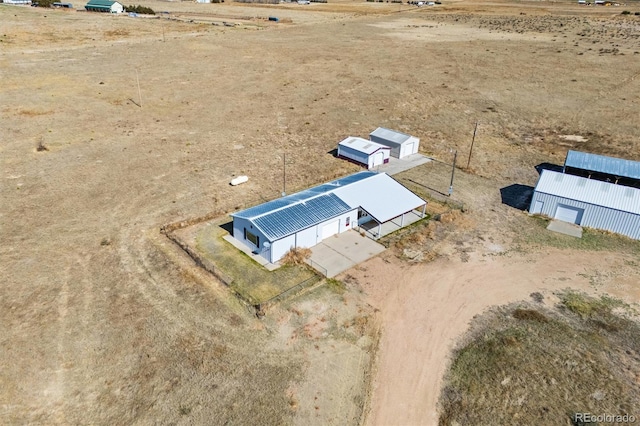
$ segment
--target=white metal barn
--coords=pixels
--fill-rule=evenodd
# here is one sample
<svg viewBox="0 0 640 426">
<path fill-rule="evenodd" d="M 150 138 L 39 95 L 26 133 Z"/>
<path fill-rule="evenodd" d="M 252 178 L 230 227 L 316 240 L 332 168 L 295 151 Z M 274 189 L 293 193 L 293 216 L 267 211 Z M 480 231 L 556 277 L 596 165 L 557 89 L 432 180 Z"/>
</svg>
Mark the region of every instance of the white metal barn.
<svg viewBox="0 0 640 426">
<path fill-rule="evenodd" d="M 365 166 L 370 169 L 389 162 L 391 148 L 362 138 L 349 136 L 338 144 L 338 156 Z"/>
<path fill-rule="evenodd" d="M 342 178 L 232 214 L 233 222 L 233 237 L 272 263 L 278 262 L 291 248 L 313 247 L 325 239 L 353 228 L 366 221 L 376 220 L 379 227 L 385 222 L 399 218 L 404 225 L 404 215 L 422 207 L 422 217 L 427 203 L 386 174 L 364 171 Z"/>
<path fill-rule="evenodd" d="M 391 156 L 399 159 L 410 155 L 418 153 L 420 140 L 419 138 L 389 129 L 380 127 L 370 133 L 370 140 L 391 148 Z"/>
<path fill-rule="evenodd" d="M 542 214 L 563 221 L 579 225 L 618 233 L 634 239 L 640 239 L 640 189 L 547 170 L 543 170 L 535 189 L 531 203 L 530 214 Z"/>
</svg>

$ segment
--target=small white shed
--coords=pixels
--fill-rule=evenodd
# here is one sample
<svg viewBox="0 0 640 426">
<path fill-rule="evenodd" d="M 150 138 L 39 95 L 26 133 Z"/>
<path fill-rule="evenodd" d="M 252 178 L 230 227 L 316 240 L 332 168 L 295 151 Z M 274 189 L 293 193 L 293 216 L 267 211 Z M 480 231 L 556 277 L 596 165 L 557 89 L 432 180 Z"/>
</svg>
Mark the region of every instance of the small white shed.
<svg viewBox="0 0 640 426">
<path fill-rule="evenodd" d="M 338 156 L 365 166 L 370 169 L 389 162 L 391 149 L 384 145 L 361 138 L 349 136 L 338 144 Z"/>
<path fill-rule="evenodd" d="M 420 140 L 419 138 L 396 131 L 380 127 L 370 133 L 370 140 L 391 148 L 391 156 L 397 158 L 401 158 L 418 153 Z"/>
</svg>

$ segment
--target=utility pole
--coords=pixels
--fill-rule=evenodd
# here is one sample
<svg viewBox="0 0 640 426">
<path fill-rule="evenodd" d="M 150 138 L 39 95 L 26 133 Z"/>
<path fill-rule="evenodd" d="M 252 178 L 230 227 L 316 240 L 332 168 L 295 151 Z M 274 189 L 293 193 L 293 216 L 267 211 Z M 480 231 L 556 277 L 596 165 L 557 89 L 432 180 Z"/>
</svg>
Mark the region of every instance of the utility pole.
<svg viewBox="0 0 640 426">
<path fill-rule="evenodd" d="M 476 121 L 472 139 L 471 145 L 469 153 L 468 161 L 467 165 L 467 169 L 469 169 L 470 162 L 475 139 L 478 126 L 478 122 Z"/>
<path fill-rule="evenodd" d="M 138 90 L 139 98 L 139 107 L 142 107 L 141 94 L 140 86 L 139 81 L 138 71 L 136 67 L 136 77 Z"/>
<path fill-rule="evenodd" d="M 457 157 L 457 150 L 454 150 L 454 154 L 452 167 L 451 176 L 450 186 L 449 189 L 448 196 L 451 196 L 453 192 L 454 177 L 456 161 Z"/>
<path fill-rule="evenodd" d="M 286 196 L 286 153 L 283 153 L 283 190 L 282 195 L 283 197 Z"/>
</svg>

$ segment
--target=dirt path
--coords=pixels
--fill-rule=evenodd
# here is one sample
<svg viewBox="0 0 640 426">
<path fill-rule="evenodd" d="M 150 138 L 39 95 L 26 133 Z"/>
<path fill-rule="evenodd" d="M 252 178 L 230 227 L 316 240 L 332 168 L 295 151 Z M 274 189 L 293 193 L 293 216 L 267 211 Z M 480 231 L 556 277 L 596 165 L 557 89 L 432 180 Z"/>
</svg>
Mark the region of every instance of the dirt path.
<svg viewBox="0 0 640 426">
<path fill-rule="evenodd" d="M 429 264 L 413 266 L 379 258 L 370 261 L 353 274 L 370 296 L 370 303 L 381 310 L 383 330 L 371 409 L 368 418 L 369 425 L 436 425 L 438 421 L 437 404 L 443 378 L 451 351 L 456 341 L 467 329 L 471 318 L 492 306 L 528 299 L 533 291 L 544 293 L 546 304 L 556 303 L 552 291 L 570 287 L 597 294 L 606 292 L 631 302 L 640 301 L 640 289 L 633 285 L 633 263 L 617 255 L 554 250 L 546 253 L 532 253 L 521 256 L 498 256 L 476 257 L 465 263 L 456 260 L 442 259 Z"/>
</svg>

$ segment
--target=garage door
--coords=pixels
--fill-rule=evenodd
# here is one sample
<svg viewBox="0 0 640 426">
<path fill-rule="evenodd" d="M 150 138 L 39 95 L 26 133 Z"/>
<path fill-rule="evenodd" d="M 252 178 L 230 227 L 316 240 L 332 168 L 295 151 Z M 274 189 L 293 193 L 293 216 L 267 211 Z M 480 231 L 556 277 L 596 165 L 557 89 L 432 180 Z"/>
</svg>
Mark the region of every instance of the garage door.
<svg viewBox="0 0 640 426">
<path fill-rule="evenodd" d="M 580 208 L 564 205 L 558 205 L 556 210 L 555 219 L 579 225 L 581 221 L 584 210 Z"/>
<path fill-rule="evenodd" d="M 323 240 L 329 237 L 338 233 L 339 229 L 339 221 L 337 220 L 333 222 L 323 226 L 322 231 L 322 238 Z"/>
<path fill-rule="evenodd" d="M 410 155 L 414 153 L 414 144 L 413 142 L 405 145 L 404 157 Z"/>
<path fill-rule="evenodd" d="M 383 164 L 384 162 L 384 153 L 382 152 L 378 152 L 374 154 L 372 163 L 372 167 L 375 167 Z"/>
</svg>

